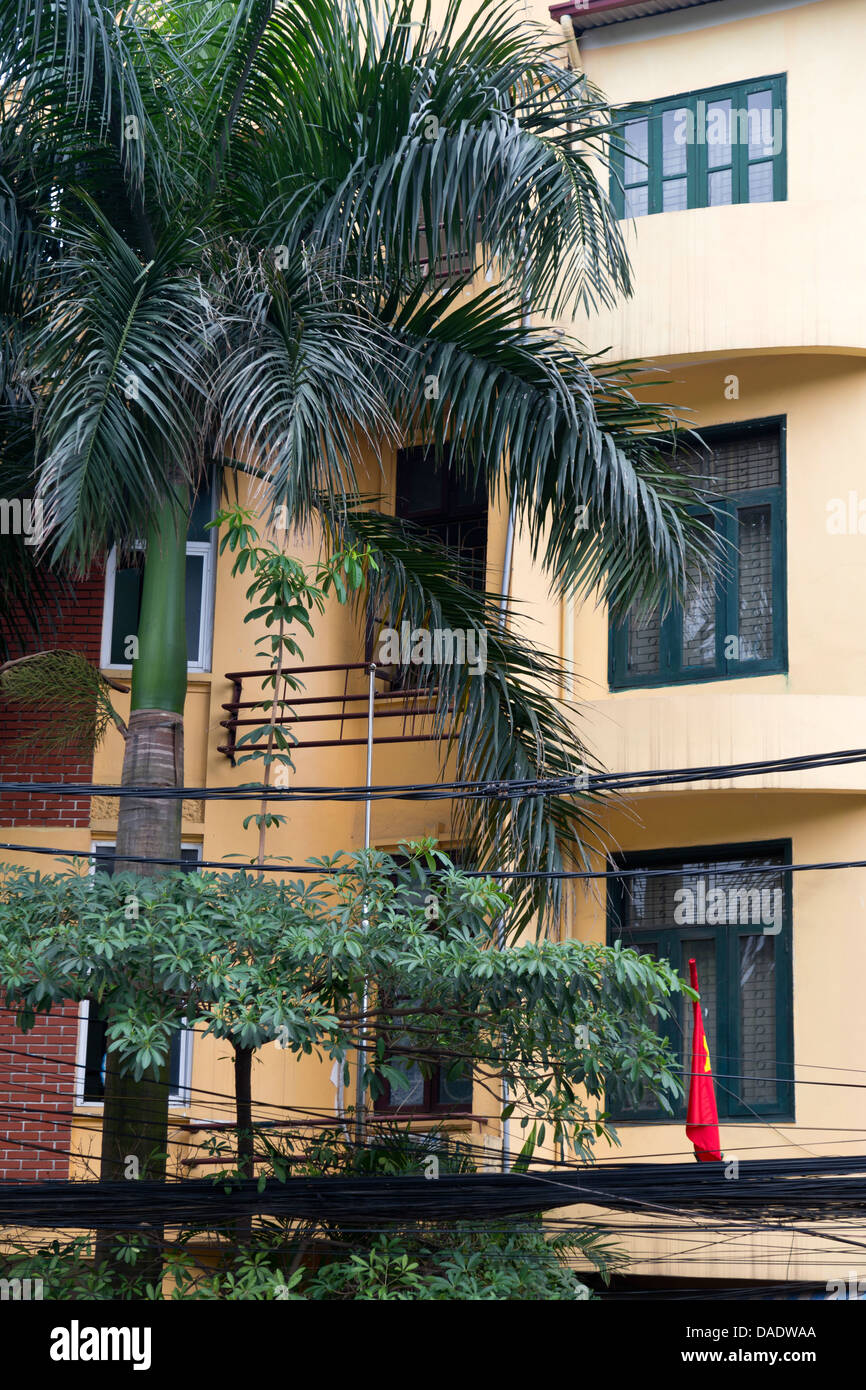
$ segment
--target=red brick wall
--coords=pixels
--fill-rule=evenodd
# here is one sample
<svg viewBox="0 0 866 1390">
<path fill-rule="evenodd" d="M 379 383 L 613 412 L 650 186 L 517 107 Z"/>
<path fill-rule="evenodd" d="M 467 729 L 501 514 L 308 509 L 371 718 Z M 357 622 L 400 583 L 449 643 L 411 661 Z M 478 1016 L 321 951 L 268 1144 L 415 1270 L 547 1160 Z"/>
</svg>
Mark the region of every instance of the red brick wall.
<svg viewBox="0 0 866 1390">
<path fill-rule="evenodd" d="M 41 1018 L 27 1035 L 15 1029 L 14 1015 L 0 1009 L 0 1180 L 32 1182 L 68 1178 L 71 1112 L 74 1104 L 77 1033 L 77 1005 L 69 1003 Z M 38 743 L 20 751 L 12 746 L 17 736 L 39 729 L 52 719 L 64 719 L 63 703 L 59 701 L 56 709 L 35 715 L 13 705 L 0 703 L 0 781 L 87 783 L 92 780 L 92 758 L 72 753 L 40 755 Z M 103 575 L 98 573 L 74 585 L 72 594 L 62 600 L 44 640 L 44 647 L 72 649 L 99 663 L 104 587 Z M 90 798 L 31 795 L 0 798 L 0 826 L 35 824 L 49 827 L 88 828 L 90 819 Z"/>
<path fill-rule="evenodd" d="M 73 752 L 40 757 L 38 743 L 20 751 L 13 746 L 17 738 L 38 729 L 50 720 L 63 718 L 63 705 L 59 702 L 56 710 L 35 715 L 15 705 L 0 703 L 0 781 L 88 783 L 92 779 L 92 761 Z M 99 663 L 103 607 L 104 579 L 100 572 L 75 584 L 72 595 L 64 599 L 51 636 L 45 640 L 45 647 L 77 650 L 95 663 Z M 90 817 L 88 798 L 32 796 L 0 797 L 0 825 L 37 824 L 75 828 L 88 826 Z"/>
<path fill-rule="evenodd" d="M 41 1018 L 29 1033 L 23 1034 L 15 1028 L 13 1014 L 0 1011 L 0 1181 L 31 1182 L 69 1178 L 70 1114 L 74 1101 L 78 1005 L 69 1003 Z"/>
</svg>

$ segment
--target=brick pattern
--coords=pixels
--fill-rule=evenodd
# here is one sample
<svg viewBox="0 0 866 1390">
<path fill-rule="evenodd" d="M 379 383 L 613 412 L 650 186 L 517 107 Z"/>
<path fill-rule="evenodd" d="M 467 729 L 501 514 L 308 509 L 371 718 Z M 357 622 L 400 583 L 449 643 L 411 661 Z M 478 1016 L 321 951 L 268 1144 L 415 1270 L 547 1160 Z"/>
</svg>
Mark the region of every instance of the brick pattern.
<svg viewBox="0 0 866 1390">
<path fill-rule="evenodd" d="M 0 1181 L 31 1182 L 66 1179 L 69 1175 L 70 1115 L 74 1100 L 78 1005 L 70 1002 L 40 1018 L 29 1033 L 23 1034 L 16 1028 L 13 1014 L 0 1011 Z"/>
<path fill-rule="evenodd" d="M 63 719 L 63 704 L 59 701 L 56 711 L 45 711 L 35 715 L 17 706 L 0 702 L 0 779 L 31 782 L 90 782 L 92 773 L 92 761 L 73 752 L 39 757 L 38 746 L 30 745 L 22 751 L 13 746 L 18 737 L 38 729 L 53 719 Z M 79 651 L 95 663 L 99 662 L 103 605 L 104 577 L 98 572 L 75 585 L 72 595 L 64 600 L 51 637 L 46 640 L 45 646 Z M 0 825 L 8 826 L 28 824 L 86 829 L 90 821 L 90 806 L 87 798 L 28 795 L 15 799 L 7 797 L 0 798 Z"/>
<path fill-rule="evenodd" d="M 72 1110 L 74 1102 L 77 1035 L 77 1005 L 69 1003 L 41 1018 L 27 1035 L 16 1029 L 13 1014 L 0 1010 L 0 1181 L 31 1182 L 68 1178 Z M 0 779 L 35 783 L 46 782 L 86 783 L 92 781 L 92 760 L 74 753 L 39 756 L 38 745 L 21 750 L 13 746 L 18 737 L 64 716 L 61 700 L 56 709 L 35 715 L 15 705 L 0 703 Z M 77 650 L 97 664 L 100 656 L 104 579 L 100 572 L 75 584 L 72 594 L 64 598 L 54 616 L 50 635 L 44 639 L 45 646 Z M 37 825 L 48 827 L 87 828 L 91 819 L 89 798 L 30 795 L 0 798 L 0 826 Z"/>
</svg>

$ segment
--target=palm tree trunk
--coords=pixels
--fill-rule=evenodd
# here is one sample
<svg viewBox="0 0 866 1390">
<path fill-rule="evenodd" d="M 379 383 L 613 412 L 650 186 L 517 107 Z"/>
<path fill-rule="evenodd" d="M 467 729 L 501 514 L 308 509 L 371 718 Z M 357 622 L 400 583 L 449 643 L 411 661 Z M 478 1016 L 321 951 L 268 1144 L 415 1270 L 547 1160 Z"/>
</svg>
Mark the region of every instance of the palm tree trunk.
<svg viewBox="0 0 866 1390">
<path fill-rule="evenodd" d="M 251 1179 L 254 1175 L 254 1138 L 252 1128 L 252 1104 L 251 1083 L 254 1049 L 235 1045 L 234 1053 L 235 1089 L 237 1136 L 237 1148 L 238 1170 L 243 1177 Z"/>
<path fill-rule="evenodd" d="M 121 785 L 172 789 L 183 785 L 183 712 L 187 682 L 185 614 L 186 541 L 189 511 L 188 486 L 178 480 L 175 495 L 167 498 L 148 528 L 137 658 L 133 664 L 131 706 Z M 100 1179 L 106 1181 L 137 1177 L 164 1178 L 166 1170 L 169 1079 L 167 1066 L 137 1081 L 120 1073 L 115 1053 L 107 1053 Z M 116 870 L 157 877 L 171 872 L 171 866 L 158 860 L 180 860 L 182 802 L 178 799 L 125 797 L 119 801 Z M 135 1284 L 160 1280 L 162 1232 L 152 1231 L 144 1257 L 135 1266 Z M 112 1236 L 103 1230 L 97 1238 L 96 1259 L 118 1274 L 130 1275 L 130 1267 L 112 1260 Z"/>
</svg>

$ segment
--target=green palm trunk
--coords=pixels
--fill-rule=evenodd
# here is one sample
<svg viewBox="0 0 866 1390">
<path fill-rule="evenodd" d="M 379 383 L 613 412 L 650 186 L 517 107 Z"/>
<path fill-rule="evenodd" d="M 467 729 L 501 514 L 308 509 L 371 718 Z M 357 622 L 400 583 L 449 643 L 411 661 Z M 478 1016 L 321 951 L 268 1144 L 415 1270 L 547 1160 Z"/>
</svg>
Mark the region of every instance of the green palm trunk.
<svg viewBox="0 0 866 1390">
<path fill-rule="evenodd" d="M 155 513 L 148 529 L 137 657 L 133 665 L 131 707 L 121 781 L 124 786 L 174 788 L 183 785 L 183 710 L 187 681 L 185 613 L 186 544 L 190 489 L 181 483 Z M 120 1073 L 115 1053 L 107 1053 L 100 1176 L 103 1181 L 124 1179 L 131 1171 L 141 1178 L 163 1178 L 166 1170 L 169 1076 L 167 1065 L 138 1080 Z M 116 868 L 156 877 L 172 871 L 169 865 L 152 861 L 180 859 L 182 809 L 180 799 L 127 797 L 119 801 Z M 136 1274 L 152 1282 L 159 1278 L 160 1254 L 157 1245 L 136 1267 Z M 103 1233 L 97 1245 L 98 1258 L 110 1260 L 111 1239 Z M 147 858 L 148 864 L 124 859 L 125 855 Z"/>
</svg>

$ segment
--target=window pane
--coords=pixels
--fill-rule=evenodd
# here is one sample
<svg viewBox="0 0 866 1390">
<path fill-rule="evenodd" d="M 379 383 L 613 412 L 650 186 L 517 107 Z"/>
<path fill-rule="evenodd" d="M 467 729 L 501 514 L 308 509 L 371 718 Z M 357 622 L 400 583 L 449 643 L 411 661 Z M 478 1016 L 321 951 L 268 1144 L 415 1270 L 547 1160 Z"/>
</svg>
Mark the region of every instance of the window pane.
<svg viewBox="0 0 866 1390">
<path fill-rule="evenodd" d="M 437 461 L 432 450 L 419 446 L 400 451 L 397 463 L 397 516 L 411 519 L 441 510 L 444 504 L 444 470 L 441 460 Z"/>
<path fill-rule="evenodd" d="M 439 1103 L 443 1105 L 459 1107 L 471 1106 L 473 1094 L 473 1085 L 471 1072 L 462 1071 L 448 1079 L 449 1067 L 443 1065 L 439 1072 Z"/>
<path fill-rule="evenodd" d="M 115 666 L 129 665 L 131 659 L 126 653 L 127 638 L 138 634 L 143 574 L 143 567 L 136 565 L 117 569 L 115 573 L 114 602 L 110 656 L 110 665 Z"/>
<path fill-rule="evenodd" d="M 741 1081 L 741 1099 L 748 1104 L 774 1103 L 776 1097 L 776 1066 L 775 937 L 769 933 L 740 937 L 739 966 L 740 1005 L 739 1046 Z"/>
<path fill-rule="evenodd" d="M 687 667 L 714 666 L 716 658 L 716 594 L 715 581 L 695 567 L 689 572 L 683 614 L 683 665 Z"/>
<path fill-rule="evenodd" d="M 663 175 L 685 174 L 687 167 L 687 148 L 689 112 L 685 107 L 672 111 L 664 111 L 662 121 Z"/>
<path fill-rule="evenodd" d="M 205 561 L 202 555 L 188 554 L 186 561 L 186 626 L 187 660 L 191 663 L 199 663 L 200 653 L 204 567 Z"/>
<path fill-rule="evenodd" d="M 780 446 L 778 429 L 772 428 L 762 432 L 754 431 L 741 435 L 722 439 L 714 443 L 709 451 L 694 455 L 696 471 L 711 483 L 714 491 L 726 496 L 751 489 L 777 486 L 780 481 Z"/>
<path fill-rule="evenodd" d="M 773 201 L 773 165 L 769 161 L 750 165 L 748 172 L 749 202 L 753 203 Z"/>
<path fill-rule="evenodd" d="M 779 863 L 778 857 L 732 858 L 720 861 L 683 860 L 670 866 L 671 872 L 653 876 L 636 874 L 632 879 L 623 880 L 624 889 L 621 909 L 623 920 L 616 931 L 628 945 L 639 945 L 642 932 L 686 929 L 692 926 L 710 927 L 774 925 L 782 920 L 781 875 L 760 871 L 764 866 Z"/>
<path fill-rule="evenodd" d="M 101 1102 L 104 1097 L 104 1079 L 106 1048 L 106 1021 L 99 1015 L 97 1002 L 91 1000 L 89 1004 L 89 1014 L 86 1027 L 85 1069 L 83 1099 L 89 1102 Z"/>
<path fill-rule="evenodd" d="M 608 1083 L 606 1090 L 606 1102 L 613 1113 L 627 1117 L 631 1115 L 636 1117 L 638 1112 L 648 1104 L 640 1084 L 632 1085 L 625 1081 L 614 1077 Z M 655 959 L 659 959 L 658 942 L 642 940 L 638 943 L 634 943 L 642 955 L 650 956 Z M 679 1024 L 677 1019 L 668 1017 L 665 1021 L 666 1036 L 670 1037 L 672 1031 L 676 1036 L 671 1039 L 672 1046 L 679 1046 Z M 655 1017 L 648 1020 L 649 1025 L 657 1034 L 659 1030 L 659 1020 Z"/>
<path fill-rule="evenodd" d="M 710 169 L 718 168 L 731 164 L 731 125 L 732 105 L 731 98 L 710 102 L 707 107 L 706 123 L 707 162 Z"/>
<path fill-rule="evenodd" d="M 213 519 L 214 501 L 210 478 L 200 484 L 194 500 L 187 536 L 188 541 L 205 541 L 211 539 L 213 532 L 207 530 L 206 526 Z"/>
<path fill-rule="evenodd" d="M 117 568 L 115 574 L 111 643 L 109 658 L 110 666 L 129 666 L 131 661 L 127 646 L 127 638 L 138 635 L 144 571 L 143 564 Z M 188 662 L 195 663 L 199 661 L 202 624 L 202 606 L 205 564 L 205 558 L 200 554 L 186 554 L 186 587 L 185 606 Z"/>
<path fill-rule="evenodd" d="M 83 1098 L 87 1102 L 100 1102 L 104 1100 L 105 1088 L 105 1071 L 107 1052 L 107 1018 L 95 1000 L 90 1000 L 88 1018 L 86 1023 L 85 1066 Z M 177 1029 L 172 1036 L 169 1058 L 169 1076 L 171 1093 L 175 1094 L 181 1090 L 181 1077 L 180 1073 L 182 1032 Z"/>
<path fill-rule="evenodd" d="M 626 217 L 640 217 L 648 214 L 648 185 L 643 185 L 625 189 L 625 196 L 624 211 Z"/>
<path fill-rule="evenodd" d="M 450 477 L 449 497 L 450 509 L 455 512 L 465 511 L 482 512 L 486 513 L 488 493 L 484 476 L 467 477 L 464 471 L 455 467 Z"/>
<path fill-rule="evenodd" d="M 772 94 L 770 90 L 750 94 L 748 98 L 748 156 L 750 160 L 759 159 L 764 155 L 772 155 L 774 146 L 774 114 L 772 110 Z"/>
<path fill-rule="evenodd" d="M 771 516 L 769 506 L 742 509 L 738 511 L 739 585 L 739 659 L 743 661 L 768 659 L 772 656 L 773 640 L 772 557 Z"/>
<path fill-rule="evenodd" d="M 486 564 L 487 514 L 482 517 L 454 519 L 425 528 L 431 535 L 435 535 L 459 560 L 463 582 L 476 589 L 483 590 L 485 582 Z"/>
<path fill-rule="evenodd" d="M 399 1082 L 392 1080 L 390 1084 L 389 1108 L 424 1108 L 424 1079 L 419 1065 L 412 1063 L 399 1064 L 395 1061 L 390 1063 L 402 1078 Z M 407 1045 L 411 1042 L 408 1037 L 403 1040 Z"/>
<path fill-rule="evenodd" d="M 732 204 L 732 173 L 730 168 L 715 172 L 711 172 L 708 176 L 708 206 L 720 206 Z"/>
<path fill-rule="evenodd" d="M 684 938 L 682 942 L 681 973 L 687 980 L 689 973 L 688 961 L 695 958 L 698 975 L 700 1002 L 705 1032 L 709 1049 L 711 1066 L 715 1077 L 720 1068 L 717 1044 L 717 1027 L 719 1007 L 716 945 L 714 940 Z M 691 1000 L 683 1000 L 683 1065 L 686 1102 L 691 1078 L 691 1057 L 694 1028 L 694 1009 Z M 726 1079 L 716 1080 L 716 1086 L 729 1087 L 730 1081 Z"/>
<path fill-rule="evenodd" d="M 627 869 L 666 870 L 657 876 L 639 874 L 611 885 L 610 938 L 643 952 L 671 956 L 679 973 L 688 979 L 688 959 L 696 960 L 703 1015 L 721 1117 L 735 1113 L 740 1102 L 776 1105 L 780 1096 L 771 1078 L 776 1075 L 775 1036 L 775 943 L 786 926 L 781 854 L 737 856 L 732 850 L 726 858 L 701 860 L 696 857 L 672 862 L 663 856 L 626 857 Z M 687 1099 L 693 1034 L 693 1006 L 683 1000 L 675 1019 L 671 1040 L 682 1060 Z M 672 944 L 656 951 L 661 930 Z M 624 1088 L 616 1094 L 616 1106 L 621 1109 Z M 733 1032 L 718 1032 L 727 1019 Z M 736 953 L 732 961 L 728 950 L 733 938 Z M 750 1083 L 737 1078 L 758 1078 Z"/>
<path fill-rule="evenodd" d="M 628 619 L 628 640 L 627 663 L 629 672 L 633 674 L 656 674 L 659 669 L 660 627 L 659 617 L 657 613 L 646 615 L 631 615 Z"/>
<path fill-rule="evenodd" d="M 648 137 L 649 123 L 647 118 L 626 123 L 624 134 L 625 153 L 624 166 L 624 182 L 628 184 L 646 182 L 648 178 Z"/>
<path fill-rule="evenodd" d="M 670 179 L 663 182 L 663 211 L 686 210 L 688 205 L 687 179 Z"/>
<path fill-rule="evenodd" d="M 116 844 L 109 844 L 93 845 L 94 851 L 105 857 L 93 861 L 95 872 L 104 873 L 110 876 L 114 875 L 116 864 L 115 854 Z M 182 846 L 180 854 L 181 860 L 197 868 L 200 856 L 198 847 L 188 846 Z"/>
</svg>

